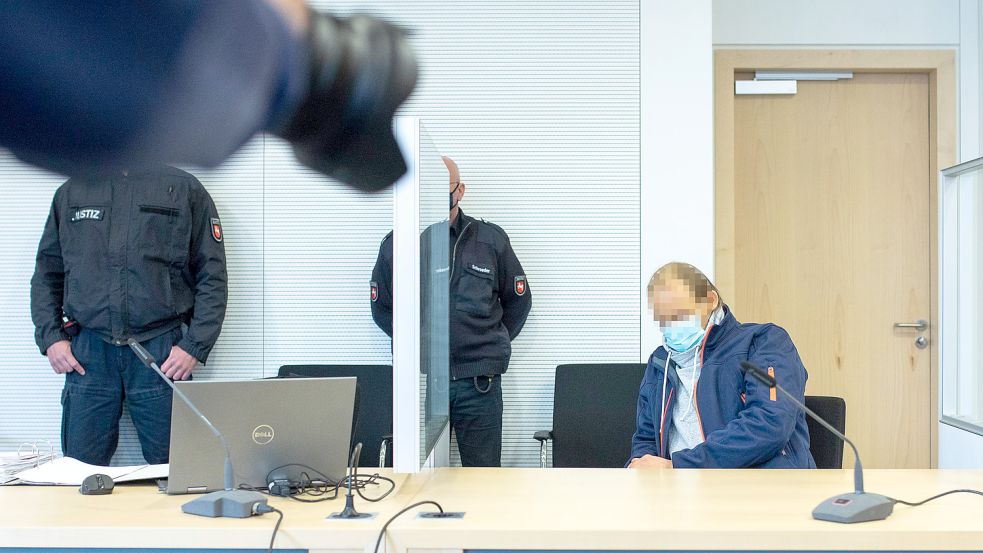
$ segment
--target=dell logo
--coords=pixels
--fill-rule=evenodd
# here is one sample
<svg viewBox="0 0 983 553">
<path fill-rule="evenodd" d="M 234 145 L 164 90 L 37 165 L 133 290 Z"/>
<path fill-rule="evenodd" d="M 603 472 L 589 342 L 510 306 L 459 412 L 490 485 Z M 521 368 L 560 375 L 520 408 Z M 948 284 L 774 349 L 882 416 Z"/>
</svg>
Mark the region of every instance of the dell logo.
<svg viewBox="0 0 983 553">
<path fill-rule="evenodd" d="M 252 438 L 254 442 L 260 445 L 264 445 L 270 443 L 274 437 L 274 431 L 272 427 L 264 424 L 256 427 L 252 432 Z"/>
</svg>

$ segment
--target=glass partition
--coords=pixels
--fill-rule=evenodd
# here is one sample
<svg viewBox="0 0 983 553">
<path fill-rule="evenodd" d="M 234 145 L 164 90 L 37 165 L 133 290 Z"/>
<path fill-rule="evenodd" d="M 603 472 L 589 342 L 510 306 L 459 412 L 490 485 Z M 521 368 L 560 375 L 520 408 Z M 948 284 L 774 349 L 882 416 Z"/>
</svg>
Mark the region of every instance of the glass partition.
<svg viewBox="0 0 983 553">
<path fill-rule="evenodd" d="M 440 437 L 447 431 L 449 400 L 448 301 L 449 275 L 449 176 L 439 152 L 419 119 L 414 117 L 396 117 L 394 130 L 409 166 L 406 174 L 394 186 L 393 221 L 393 274 L 394 466 L 397 472 L 416 472 L 425 466 L 440 466 L 448 463 L 447 440 Z"/>
<path fill-rule="evenodd" d="M 449 174 L 438 151 L 422 123 L 419 127 L 420 236 L 421 258 L 420 302 L 421 314 L 420 355 L 420 410 L 421 414 L 420 463 L 425 463 L 449 421 L 449 364 L 448 323 L 449 295 Z"/>
<path fill-rule="evenodd" d="M 983 270 L 983 168 L 983 157 L 942 171 L 941 184 L 941 257 L 942 325 L 941 330 L 942 422 L 983 435 Z"/>
</svg>

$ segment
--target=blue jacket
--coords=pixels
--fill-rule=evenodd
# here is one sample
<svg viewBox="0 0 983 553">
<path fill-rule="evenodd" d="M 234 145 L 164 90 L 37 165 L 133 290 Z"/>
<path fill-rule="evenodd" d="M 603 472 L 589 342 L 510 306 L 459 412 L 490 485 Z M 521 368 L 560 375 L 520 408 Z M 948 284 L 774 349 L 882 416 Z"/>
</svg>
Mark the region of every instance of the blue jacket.
<svg viewBox="0 0 983 553">
<path fill-rule="evenodd" d="M 804 413 L 779 393 L 740 371 L 740 362 L 747 360 L 773 373 L 779 384 L 802 401 L 808 375 L 787 332 L 774 324 L 740 324 L 728 309 L 725 305 L 725 317 L 719 325 L 708 328 L 702 347 L 702 369 L 695 391 L 697 413 L 705 441 L 694 448 L 676 452 L 671 458 L 674 468 L 816 468 L 809 447 L 809 435 Z M 670 371 L 663 400 L 663 388 L 667 350 L 662 345 L 651 355 L 640 389 L 637 408 L 637 428 L 633 437 L 631 459 L 647 454 L 670 459 L 668 448 L 675 394 L 675 370 Z"/>
</svg>

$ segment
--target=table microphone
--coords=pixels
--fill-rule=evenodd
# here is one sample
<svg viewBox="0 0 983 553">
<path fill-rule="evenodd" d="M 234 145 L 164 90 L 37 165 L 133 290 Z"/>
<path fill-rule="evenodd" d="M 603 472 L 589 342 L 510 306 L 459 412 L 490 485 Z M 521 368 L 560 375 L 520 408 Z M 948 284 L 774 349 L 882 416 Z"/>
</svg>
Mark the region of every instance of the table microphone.
<svg viewBox="0 0 983 553">
<path fill-rule="evenodd" d="M 212 492 L 182 505 L 182 511 L 189 514 L 211 517 L 247 518 L 253 515 L 268 512 L 266 496 L 258 492 L 234 489 L 234 474 L 229 449 L 222 434 L 194 404 L 160 369 L 152 355 L 136 340 L 130 338 L 127 343 L 143 364 L 154 371 L 171 387 L 173 391 L 220 441 L 224 450 L 224 490 Z"/>
<path fill-rule="evenodd" d="M 823 501 L 812 512 L 814 519 L 841 523 L 855 523 L 886 519 L 893 511 L 894 501 L 879 494 L 865 493 L 863 482 L 863 470 L 858 450 L 852 441 L 778 384 L 774 377 L 750 362 L 742 361 L 740 367 L 766 386 L 777 389 L 795 405 L 852 448 L 855 457 L 854 476 L 855 492 L 835 496 Z"/>
<path fill-rule="evenodd" d="M 362 519 L 375 517 L 375 513 L 365 513 L 359 512 L 354 508 L 353 486 L 358 485 L 355 481 L 357 477 L 357 467 L 360 459 L 360 455 L 362 448 L 362 442 L 357 443 L 352 452 L 348 469 L 346 503 L 343 511 L 330 515 L 329 518 L 336 519 Z"/>
</svg>

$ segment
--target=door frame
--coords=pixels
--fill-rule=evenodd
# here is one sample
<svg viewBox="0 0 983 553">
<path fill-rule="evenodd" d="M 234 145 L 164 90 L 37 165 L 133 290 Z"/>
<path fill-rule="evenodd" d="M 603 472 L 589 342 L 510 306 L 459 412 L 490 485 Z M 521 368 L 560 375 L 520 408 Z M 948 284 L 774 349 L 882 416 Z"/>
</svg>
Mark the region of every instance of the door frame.
<svg viewBox="0 0 983 553">
<path fill-rule="evenodd" d="M 717 49 L 714 54 L 715 263 L 715 283 L 726 297 L 736 298 L 736 249 L 734 87 L 734 73 L 758 70 L 842 70 L 857 73 L 917 73 L 929 75 L 929 173 L 926 177 L 929 188 L 930 274 L 930 412 L 935 414 L 930 424 L 930 461 L 933 468 L 938 467 L 939 399 L 939 324 L 941 320 L 939 291 L 938 176 L 940 169 L 956 163 L 956 89 L 954 49 L 910 50 L 799 49 L 791 50 Z"/>
</svg>

